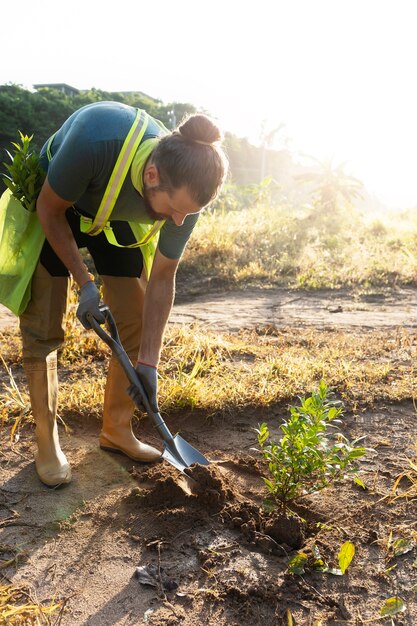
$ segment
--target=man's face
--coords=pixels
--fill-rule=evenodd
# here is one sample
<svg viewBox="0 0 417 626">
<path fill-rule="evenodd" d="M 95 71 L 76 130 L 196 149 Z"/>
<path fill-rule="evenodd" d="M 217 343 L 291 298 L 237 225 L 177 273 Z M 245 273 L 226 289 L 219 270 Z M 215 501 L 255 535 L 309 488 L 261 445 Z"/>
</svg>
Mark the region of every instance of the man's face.
<svg viewBox="0 0 417 626">
<path fill-rule="evenodd" d="M 172 194 L 161 190 L 158 185 L 153 186 L 145 182 L 144 187 L 144 200 L 147 213 L 152 219 L 157 220 L 165 219 L 170 220 L 178 226 L 182 225 L 187 215 L 198 213 L 202 210 L 191 197 L 185 186 L 175 190 Z"/>
</svg>

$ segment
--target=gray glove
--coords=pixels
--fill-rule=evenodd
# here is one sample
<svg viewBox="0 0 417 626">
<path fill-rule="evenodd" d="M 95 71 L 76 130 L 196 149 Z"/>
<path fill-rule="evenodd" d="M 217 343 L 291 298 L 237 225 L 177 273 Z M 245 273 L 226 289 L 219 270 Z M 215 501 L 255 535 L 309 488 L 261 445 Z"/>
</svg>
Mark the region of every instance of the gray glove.
<svg viewBox="0 0 417 626">
<path fill-rule="evenodd" d="M 90 329 L 91 326 L 87 318 L 87 313 L 89 313 L 102 325 L 105 321 L 105 317 L 99 308 L 100 300 L 99 290 L 93 281 L 89 281 L 83 285 L 79 291 L 79 302 L 76 313 L 77 317 L 84 327 L 86 329 Z"/>
<path fill-rule="evenodd" d="M 157 396 L 158 390 L 158 383 L 157 379 L 158 377 L 157 368 L 152 366 L 141 363 L 138 363 L 135 368 L 136 371 L 142 384 L 151 408 L 155 412 L 159 411 Z M 127 390 L 129 395 L 134 401 L 136 405 L 143 405 L 141 393 L 137 387 L 132 384 Z"/>
</svg>

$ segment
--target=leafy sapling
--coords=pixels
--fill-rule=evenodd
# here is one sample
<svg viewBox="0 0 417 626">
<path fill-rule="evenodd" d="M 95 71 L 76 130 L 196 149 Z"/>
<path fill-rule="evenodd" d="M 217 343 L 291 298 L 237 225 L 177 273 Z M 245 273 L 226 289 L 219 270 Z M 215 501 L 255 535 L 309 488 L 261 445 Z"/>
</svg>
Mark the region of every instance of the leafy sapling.
<svg viewBox="0 0 417 626">
<path fill-rule="evenodd" d="M 339 430 L 343 408 L 341 402 L 336 400 L 326 384 L 322 380 L 318 389 L 306 398 L 300 398 L 300 405 L 290 407 L 290 417 L 279 426 L 282 433 L 281 439 L 277 442 L 272 439 L 267 423 L 263 423 L 256 429 L 260 451 L 269 471 L 269 476 L 264 478 L 265 485 L 275 500 L 285 507 L 289 502 L 302 495 L 313 493 L 324 488 L 333 482 L 343 479 L 348 473 L 354 473 L 358 470 L 354 462 L 366 453 L 366 448 L 357 445 L 360 439 L 350 442 Z"/>
</svg>

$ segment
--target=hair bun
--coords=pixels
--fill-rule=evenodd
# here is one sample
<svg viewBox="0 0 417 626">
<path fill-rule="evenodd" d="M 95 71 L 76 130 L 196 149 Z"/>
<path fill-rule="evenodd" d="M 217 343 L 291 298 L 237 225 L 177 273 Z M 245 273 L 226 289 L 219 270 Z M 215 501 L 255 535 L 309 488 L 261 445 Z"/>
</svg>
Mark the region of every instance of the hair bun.
<svg viewBox="0 0 417 626">
<path fill-rule="evenodd" d="M 178 128 L 178 132 L 186 139 L 192 141 L 209 144 L 221 141 L 222 137 L 222 134 L 219 128 L 215 122 L 204 114 L 192 114 L 182 122 Z"/>
</svg>

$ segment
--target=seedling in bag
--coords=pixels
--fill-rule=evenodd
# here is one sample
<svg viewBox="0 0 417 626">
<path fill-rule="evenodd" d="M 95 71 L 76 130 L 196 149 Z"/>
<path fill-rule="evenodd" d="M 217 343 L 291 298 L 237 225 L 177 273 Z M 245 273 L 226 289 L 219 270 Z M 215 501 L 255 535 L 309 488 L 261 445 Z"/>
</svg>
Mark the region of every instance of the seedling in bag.
<svg viewBox="0 0 417 626">
<path fill-rule="evenodd" d="M 11 142 L 15 149 L 12 155 L 7 149 L 6 151 L 12 163 L 3 163 L 8 173 L 3 175 L 2 180 L 12 193 L 28 211 L 33 212 L 36 210 L 36 201 L 46 176 L 40 164 L 39 157 L 36 152 L 31 151 L 31 142 L 34 137 L 25 135 L 19 131 L 21 143 Z"/>
</svg>

